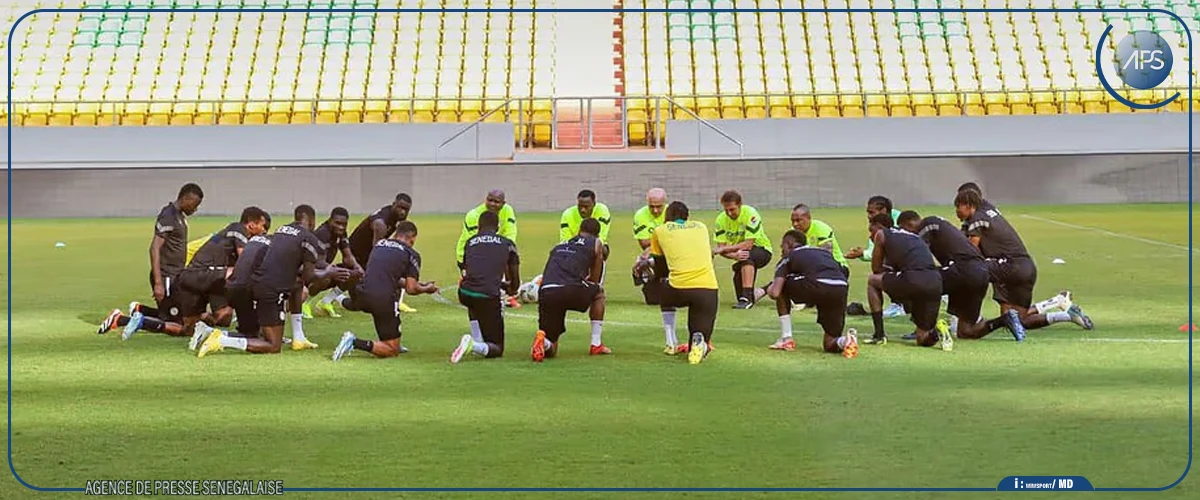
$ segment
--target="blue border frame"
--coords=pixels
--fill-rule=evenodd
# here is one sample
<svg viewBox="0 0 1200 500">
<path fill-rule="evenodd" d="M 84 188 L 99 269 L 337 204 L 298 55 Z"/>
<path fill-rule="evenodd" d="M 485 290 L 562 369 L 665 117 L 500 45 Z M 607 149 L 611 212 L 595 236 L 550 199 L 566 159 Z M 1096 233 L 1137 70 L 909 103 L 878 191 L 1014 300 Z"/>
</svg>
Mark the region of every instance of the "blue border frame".
<svg viewBox="0 0 1200 500">
<path fill-rule="evenodd" d="M 7 401 L 8 436 L 7 457 L 10 472 L 20 484 L 33 491 L 50 492 L 83 492 L 84 488 L 60 487 L 38 487 L 23 481 L 13 465 L 12 395 L 12 134 L 13 36 L 18 25 L 26 18 L 39 13 L 80 13 L 99 10 L 146 13 L 163 12 L 181 12 L 204 13 L 235 12 L 267 13 L 274 12 L 383 12 L 387 13 L 418 12 L 484 13 L 489 12 L 525 13 L 536 12 L 613 13 L 615 9 L 291 9 L 269 9 L 265 8 L 231 9 L 37 9 L 22 15 L 12 26 L 8 39 L 7 100 L 9 122 L 7 126 L 7 224 L 7 328 L 8 332 L 7 353 L 8 358 Z M 966 488 L 942 488 L 928 487 L 906 488 L 681 488 L 519 488 L 390 488 L 386 487 L 366 488 L 337 487 L 333 488 L 284 488 L 285 492 L 830 492 L 996 492 L 998 487 Z M 1105 9 L 1099 8 L 1023 9 L 913 9 L 621 9 L 624 12 L 659 13 L 686 12 L 755 12 L 788 13 L 825 12 L 840 13 L 929 12 L 993 13 L 1081 12 L 1141 12 L 1165 14 L 1172 17 L 1187 29 L 1189 55 L 1194 56 L 1191 29 L 1181 17 L 1169 10 L 1140 8 Z M 1194 453 L 1193 432 L 1193 332 L 1188 332 L 1188 460 L 1184 471 L 1173 483 L 1157 488 L 1096 487 L 1093 491 L 1165 491 L 1178 485 L 1189 474 Z M 1194 62 L 1189 58 L 1188 121 L 1188 164 L 1192 164 Z M 1188 222 L 1189 250 L 1193 251 L 1193 219 L 1192 214 L 1193 168 L 1188 169 Z M 1193 325 L 1193 259 L 1188 259 L 1188 323 Z"/>
</svg>

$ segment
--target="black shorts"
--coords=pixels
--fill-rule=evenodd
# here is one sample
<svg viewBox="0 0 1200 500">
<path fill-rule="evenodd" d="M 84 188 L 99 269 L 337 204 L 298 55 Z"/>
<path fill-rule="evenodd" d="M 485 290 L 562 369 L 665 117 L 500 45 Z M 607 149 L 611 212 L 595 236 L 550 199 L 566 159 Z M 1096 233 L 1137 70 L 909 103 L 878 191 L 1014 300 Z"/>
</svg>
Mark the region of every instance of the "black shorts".
<svg viewBox="0 0 1200 500">
<path fill-rule="evenodd" d="M 688 335 L 681 337 L 686 340 L 692 334 L 698 332 L 703 334 L 706 339 L 710 339 L 714 329 L 719 297 L 718 289 L 675 289 L 668 280 L 663 287 L 660 308 L 664 311 L 670 311 L 679 308 L 688 308 Z"/>
<path fill-rule="evenodd" d="M 371 314 L 378 339 L 382 341 L 395 340 L 401 338 L 401 321 L 399 309 L 399 297 L 393 292 L 384 293 L 371 291 L 359 286 L 351 290 L 349 300 L 342 304 L 349 310 L 365 312 Z"/>
<path fill-rule="evenodd" d="M 747 261 L 738 261 L 734 263 L 732 267 L 735 272 L 746 265 L 752 265 L 756 269 L 761 269 L 769 265 L 772 257 L 771 252 L 762 247 L 754 246 L 749 251 L 749 256 Z"/>
<path fill-rule="evenodd" d="M 851 275 L 851 271 L 849 267 L 847 266 L 841 266 L 843 274 L 846 280 L 849 280 Z"/>
<path fill-rule="evenodd" d="M 279 291 L 262 285 L 256 285 L 252 288 L 255 313 L 259 328 L 283 326 L 286 317 L 286 306 L 291 294 L 290 290 Z"/>
<path fill-rule="evenodd" d="M 986 296 L 990 278 L 986 265 L 981 259 L 959 262 L 951 262 L 949 266 L 941 268 L 943 293 L 949 295 L 949 302 L 947 308 L 947 312 L 968 323 L 975 323 L 980 317 L 982 304 Z"/>
<path fill-rule="evenodd" d="M 911 314 L 912 321 L 919 330 L 931 330 L 935 327 L 941 302 L 942 288 L 942 282 L 940 272 L 936 269 L 929 270 L 888 272 L 882 274 L 883 288 L 895 301 L 904 305 L 907 312 Z"/>
<path fill-rule="evenodd" d="M 463 290 L 459 288 L 458 295 L 458 301 L 467 308 L 469 320 L 478 322 L 482 338 L 486 342 L 503 347 L 505 339 L 505 327 L 500 298 L 496 296 L 486 296 L 482 297 L 465 294 Z"/>
<path fill-rule="evenodd" d="M 832 336 L 841 336 L 845 325 L 845 321 L 848 291 L 848 283 L 834 284 L 796 276 L 789 276 L 784 282 L 784 293 L 793 303 L 806 304 L 817 308 L 817 323 L 821 325 L 825 334 Z"/>
<path fill-rule="evenodd" d="M 226 287 L 226 297 L 230 305 L 235 311 L 237 318 L 237 333 L 241 336 L 257 336 L 259 333 L 259 326 L 252 289 L 245 286 Z"/>
<path fill-rule="evenodd" d="M 584 312 L 588 311 L 596 297 L 602 292 L 602 288 L 592 284 L 584 285 L 558 286 L 552 285 L 548 287 L 544 285 L 539 289 L 538 300 L 539 330 L 543 331 L 551 342 L 557 342 L 558 338 L 566 331 L 565 319 L 568 311 Z"/>
<path fill-rule="evenodd" d="M 993 298 L 997 303 L 1029 308 L 1033 301 L 1033 293 L 1037 278 L 1037 269 L 1035 263 L 1031 259 L 1024 257 L 1013 258 L 985 259 L 993 287 Z"/>
<path fill-rule="evenodd" d="M 178 284 L 177 275 L 163 274 L 165 293 L 164 297 L 162 301 L 155 300 L 156 308 L 159 312 L 159 319 L 169 322 L 181 322 L 183 312 L 179 300 L 180 291 Z M 153 295 L 154 280 L 152 270 L 149 275 L 149 280 L 151 291 L 151 297 Z"/>
<path fill-rule="evenodd" d="M 207 310 L 215 311 L 230 306 L 225 296 L 226 268 L 222 267 L 196 268 L 190 267 L 180 273 L 178 277 L 179 289 L 179 301 L 182 317 L 196 317 L 201 315 Z"/>
</svg>

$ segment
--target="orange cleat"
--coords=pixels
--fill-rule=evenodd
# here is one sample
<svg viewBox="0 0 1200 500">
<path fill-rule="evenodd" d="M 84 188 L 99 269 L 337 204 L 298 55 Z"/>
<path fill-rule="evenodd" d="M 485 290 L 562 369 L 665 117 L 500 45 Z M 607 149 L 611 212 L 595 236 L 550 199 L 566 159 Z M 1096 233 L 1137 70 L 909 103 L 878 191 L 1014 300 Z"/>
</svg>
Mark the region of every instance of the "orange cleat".
<svg viewBox="0 0 1200 500">
<path fill-rule="evenodd" d="M 542 362 L 544 359 L 546 354 L 544 345 L 546 338 L 545 333 L 540 330 L 535 334 L 535 338 L 531 350 L 531 357 L 533 362 Z"/>
<path fill-rule="evenodd" d="M 522 307 L 522 305 L 516 297 L 510 296 L 507 300 L 507 308 L 518 309 Z"/>
<path fill-rule="evenodd" d="M 117 327 L 118 320 L 121 316 L 121 313 L 119 309 L 113 309 L 105 318 L 102 322 L 97 331 L 98 334 L 105 334 Z"/>
<path fill-rule="evenodd" d="M 855 329 L 851 329 L 845 334 L 846 341 L 842 353 L 843 357 L 847 359 L 854 359 L 858 354 L 858 342 Z"/>
<path fill-rule="evenodd" d="M 590 355 L 607 355 L 612 353 L 611 349 L 602 344 L 600 345 L 594 345 L 590 346 Z"/>
<path fill-rule="evenodd" d="M 793 338 L 789 337 L 788 338 L 779 340 L 767 348 L 774 350 L 780 350 L 790 352 L 795 350 L 795 343 Z"/>
<path fill-rule="evenodd" d="M 676 348 L 676 353 L 679 354 L 685 354 L 689 352 L 690 350 L 690 344 L 684 344 L 678 345 Z"/>
</svg>

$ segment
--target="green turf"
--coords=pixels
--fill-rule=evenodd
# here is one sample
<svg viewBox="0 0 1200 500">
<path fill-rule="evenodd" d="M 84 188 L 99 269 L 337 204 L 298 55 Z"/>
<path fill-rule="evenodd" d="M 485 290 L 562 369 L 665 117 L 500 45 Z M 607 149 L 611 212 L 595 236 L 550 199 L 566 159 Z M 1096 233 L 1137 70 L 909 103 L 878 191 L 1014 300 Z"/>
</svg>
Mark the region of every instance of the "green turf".
<svg viewBox="0 0 1200 500">
<path fill-rule="evenodd" d="M 95 323 L 109 309 L 147 298 L 147 253 L 152 219 L 20 220 L 13 225 L 13 463 L 25 481 L 43 487 L 78 487 L 95 478 L 181 479 L 234 478 L 282 479 L 289 487 L 992 487 L 1007 474 L 1082 474 L 1101 487 L 1157 487 L 1173 482 L 1183 470 L 1187 459 L 1187 345 L 1177 327 L 1187 321 L 1186 205 L 1174 205 L 1003 207 L 1040 263 L 1037 300 L 1068 287 L 1099 326 L 1089 333 L 1068 324 L 1034 332 L 1019 346 L 1003 330 L 980 342 L 960 341 L 953 353 L 917 348 L 898 340 L 910 328 L 904 319 L 888 320 L 894 342 L 883 348 L 864 347 L 855 361 L 821 353 L 814 313 L 796 313 L 797 353 L 767 351 L 779 328 L 772 307 L 732 311 L 728 261 L 717 261 L 723 299 L 712 357 L 698 368 L 661 354 L 662 337 L 657 310 L 642 304 L 627 275 L 636 246 L 629 236 L 630 214 L 618 214 L 613 233 L 606 342 L 616 353 L 604 358 L 587 357 L 587 324 L 572 323 L 558 359 L 534 366 L 525 355 L 535 326 L 533 307 L 508 315 L 509 357 L 450 366 L 446 358 L 467 328 L 464 311 L 424 296 L 409 300 L 420 312 L 405 316 L 405 343 L 413 352 L 397 359 L 373 360 L 358 353 L 336 365 L 327 358 L 341 331 L 372 334 L 366 315 L 308 321 L 305 331 L 322 349 L 267 357 L 225 351 L 199 361 L 184 349 L 185 341 L 143 333 L 129 341 L 94 334 Z M 419 205 L 412 218 L 420 226 L 425 278 L 453 285 L 458 217 L 421 215 Z M 520 230 L 524 275 L 536 275 L 557 235 L 557 217 L 523 213 Z M 862 209 L 821 209 L 815 215 L 836 227 L 844 250 L 866 242 Z M 197 236 L 226 224 L 225 218 L 194 218 L 190 233 Z M 867 264 L 854 262 L 852 300 L 862 300 Z M 764 211 L 766 226 L 776 236 L 787 226 L 785 211 Z M 0 498 L 18 498 L 30 494 L 10 479 L 0 486 Z M 1021 214 L 1120 233 L 1125 237 L 1028 218 Z M 1165 495 L 1183 497 L 1196 491 L 1186 483 Z M 851 318 L 848 325 L 869 332 L 870 319 Z M 715 211 L 696 214 L 709 223 Z M 953 214 L 943 206 L 928 213 Z"/>
</svg>

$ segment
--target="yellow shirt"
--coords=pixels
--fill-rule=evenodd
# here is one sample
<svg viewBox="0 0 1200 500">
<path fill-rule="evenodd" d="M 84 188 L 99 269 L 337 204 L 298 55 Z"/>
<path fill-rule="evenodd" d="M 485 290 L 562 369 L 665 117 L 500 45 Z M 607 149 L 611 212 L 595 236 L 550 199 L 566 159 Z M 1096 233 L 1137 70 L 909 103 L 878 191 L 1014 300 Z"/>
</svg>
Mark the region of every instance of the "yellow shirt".
<svg viewBox="0 0 1200 500">
<path fill-rule="evenodd" d="M 189 265 L 193 257 L 198 251 L 215 233 L 213 233 L 189 242 L 186 249 L 186 254 L 185 265 Z"/>
<path fill-rule="evenodd" d="M 708 229 L 703 223 L 696 221 L 687 221 L 681 224 L 671 220 L 656 228 L 651 235 L 650 251 L 652 255 L 665 257 L 669 273 L 669 285 L 677 289 L 719 289 L 712 261 L 712 252 Z"/>
</svg>

